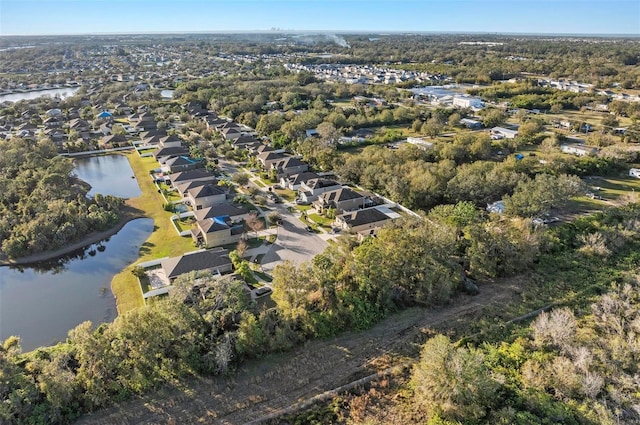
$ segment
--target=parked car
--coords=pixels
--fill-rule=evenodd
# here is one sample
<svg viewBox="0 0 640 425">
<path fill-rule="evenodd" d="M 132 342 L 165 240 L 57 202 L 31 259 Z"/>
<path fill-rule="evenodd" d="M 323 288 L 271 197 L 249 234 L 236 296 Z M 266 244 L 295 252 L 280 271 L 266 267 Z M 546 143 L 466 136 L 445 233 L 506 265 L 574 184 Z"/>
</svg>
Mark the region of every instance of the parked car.
<svg viewBox="0 0 640 425">
<path fill-rule="evenodd" d="M 268 294 L 272 292 L 272 290 L 270 287 L 266 286 L 263 286 L 257 289 L 256 289 L 254 293 L 256 297 L 263 296 Z"/>
<path fill-rule="evenodd" d="M 309 232 L 313 232 L 313 228 L 309 226 L 306 226 L 305 229 Z"/>
</svg>

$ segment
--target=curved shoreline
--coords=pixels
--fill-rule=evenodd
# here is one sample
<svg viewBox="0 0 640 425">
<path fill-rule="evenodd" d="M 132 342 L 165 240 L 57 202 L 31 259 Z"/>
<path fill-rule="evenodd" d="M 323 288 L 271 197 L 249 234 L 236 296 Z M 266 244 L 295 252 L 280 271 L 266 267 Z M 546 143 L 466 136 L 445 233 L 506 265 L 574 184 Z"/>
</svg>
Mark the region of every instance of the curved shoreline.
<svg viewBox="0 0 640 425">
<path fill-rule="evenodd" d="M 134 208 L 129 205 L 125 204 L 121 211 L 121 217 L 116 225 L 106 230 L 99 232 L 93 232 L 86 235 L 83 239 L 55 250 L 46 251 L 32 254 L 28 256 L 13 259 L 5 258 L 0 258 L 0 266 L 24 265 L 36 263 L 55 259 L 92 244 L 97 243 L 117 233 L 129 222 L 135 219 L 146 217 L 142 212 Z"/>
</svg>

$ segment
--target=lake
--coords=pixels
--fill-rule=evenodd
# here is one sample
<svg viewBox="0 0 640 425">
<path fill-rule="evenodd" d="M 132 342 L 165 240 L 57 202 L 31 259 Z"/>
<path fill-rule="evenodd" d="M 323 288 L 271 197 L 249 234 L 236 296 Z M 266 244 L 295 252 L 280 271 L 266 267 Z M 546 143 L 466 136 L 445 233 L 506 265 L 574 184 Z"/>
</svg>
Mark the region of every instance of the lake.
<svg viewBox="0 0 640 425">
<path fill-rule="evenodd" d="M 64 99 L 65 98 L 74 95 L 78 91 L 80 87 L 67 87 L 65 88 L 61 88 L 38 90 L 26 92 L 21 92 L 8 94 L 4 94 L 0 95 L 0 103 L 7 101 L 10 102 L 16 102 L 22 100 L 30 100 L 35 99 L 39 97 L 47 95 L 51 97 L 55 97 L 57 96 Z"/>
<path fill-rule="evenodd" d="M 118 233 L 99 243 L 88 246 L 71 254 L 49 262 L 19 267 L 0 267 L 0 342 L 13 334 L 21 337 L 23 350 L 28 351 L 40 346 L 52 344 L 65 339 L 69 330 L 86 320 L 96 324 L 111 321 L 117 316 L 115 300 L 110 287 L 112 277 L 137 259 L 140 247 L 153 231 L 154 224 L 152 219 L 143 218 L 134 220 L 126 224 Z M 83 176 L 100 193 L 121 196 L 137 196 L 140 190 L 136 180 L 131 178 L 133 173 L 125 156 L 118 155 L 78 159 L 76 174 Z"/>
<path fill-rule="evenodd" d="M 91 185 L 91 189 L 88 194 L 91 196 L 99 193 L 104 195 L 108 194 L 125 198 L 132 198 L 141 195 L 140 189 L 136 179 L 132 178 L 134 174 L 130 166 L 128 159 L 123 155 L 107 155 L 92 157 L 75 159 L 74 162 L 75 167 L 74 171 L 77 176 Z"/>
</svg>

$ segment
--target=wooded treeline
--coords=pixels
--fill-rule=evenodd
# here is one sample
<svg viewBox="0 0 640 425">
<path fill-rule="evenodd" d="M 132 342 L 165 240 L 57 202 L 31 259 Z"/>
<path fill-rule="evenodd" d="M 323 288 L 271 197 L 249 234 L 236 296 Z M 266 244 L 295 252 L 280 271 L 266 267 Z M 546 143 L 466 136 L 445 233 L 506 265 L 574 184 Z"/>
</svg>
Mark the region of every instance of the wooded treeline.
<svg viewBox="0 0 640 425">
<path fill-rule="evenodd" d="M 73 164 L 71 160 L 58 155 L 56 147 L 49 141 L 32 142 L 15 138 L 8 141 L 0 140 L 0 188 L 0 248 L 10 259 L 43 251 L 55 249 L 80 239 L 93 231 L 106 229 L 116 224 L 119 219 L 119 212 L 124 200 L 113 196 L 96 194 L 92 199 L 87 198 L 88 185 L 73 176 Z"/>
</svg>

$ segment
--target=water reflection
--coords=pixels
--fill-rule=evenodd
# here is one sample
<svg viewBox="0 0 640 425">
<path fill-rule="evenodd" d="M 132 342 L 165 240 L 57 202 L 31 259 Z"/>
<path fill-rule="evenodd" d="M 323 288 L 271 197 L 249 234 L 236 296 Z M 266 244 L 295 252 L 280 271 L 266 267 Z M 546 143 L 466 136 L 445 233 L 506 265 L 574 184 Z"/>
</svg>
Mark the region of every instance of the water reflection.
<svg viewBox="0 0 640 425">
<path fill-rule="evenodd" d="M 151 233 L 154 227 L 152 219 L 138 219 L 128 223 L 116 234 L 109 239 L 83 248 L 55 260 L 29 265 L 6 267 L 0 267 L 0 342 L 13 334 L 21 336 L 23 349 L 30 350 L 38 346 L 51 344 L 65 339 L 68 331 L 83 321 L 89 320 L 96 324 L 114 319 L 117 311 L 110 287 L 112 277 L 138 258 L 138 250 Z"/>
</svg>

